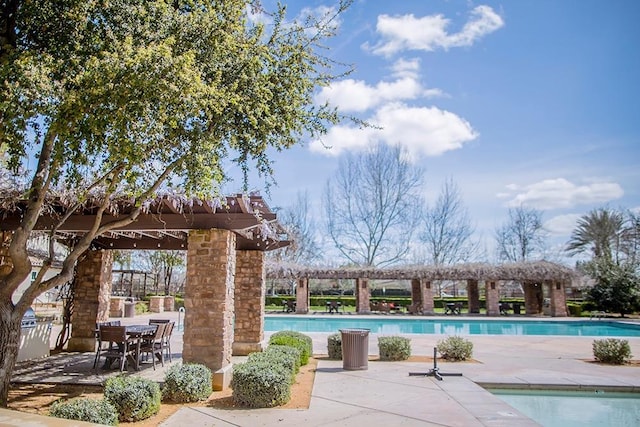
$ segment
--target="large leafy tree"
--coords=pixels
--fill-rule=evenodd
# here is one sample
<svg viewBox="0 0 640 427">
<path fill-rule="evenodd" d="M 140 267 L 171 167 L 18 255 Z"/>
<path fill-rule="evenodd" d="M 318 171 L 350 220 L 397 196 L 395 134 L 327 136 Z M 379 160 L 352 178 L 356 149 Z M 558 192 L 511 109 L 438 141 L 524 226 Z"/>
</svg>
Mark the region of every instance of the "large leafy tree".
<svg viewBox="0 0 640 427">
<path fill-rule="evenodd" d="M 340 164 L 336 175 L 327 182 L 324 198 L 328 235 L 344 258 L 351 264 L 370 266 L 385 266 L 404 260 L 410 249 L 410 243 L 419 220 L 419 208 L 422 204 L 419 190 L 422 183 L 423 171 L 409 161 L 400 148 L 379 145 L 366 152 L 347 156 Z"/>
<path fill-rule="evenodd" d="M 626 263 L 620 264 L 605 258 L 599 258 L 587 263 L 584 268 L 590 276 L 594 279 L 595 283 L 587 292 L 587 298 L 595 303 L 599 309 L 619 313 L 623 317 L 627 314 L 637 310 L 640 304 L 640 289 L 638 285 L 640 282 L 640 277 L 636 269 L 631 263 Z"/>
<path fill-rule="evenodd" d="M 621 313 L 622 316 L 638 308 L 640 300 L 640 277 L 638 273 L 638 250 L 640 239 L 638 215 L 631 211 L 624 211 L 607 208 L 600 208 L 591 211 L 579 219 L 565 250 L 571 255 L 590 253 L 592 258 L 582 264 L 582 269 L 594 280 L 594 285 L 587 292 L 587 297 L 602 309 Z"/>
<path fill-rule="evenodd" d="M 253 167 L 267 177 L 270 173 L 269 149 L 282 150 L 295 144 L 303 137 L 321 135 L 329 124 L 340 120 L 338 112 L 326 105 L 316 106 L 312 101 L 315 89 L 332 81 L 334 63 L 325 57 L 322 43 L 335 29 L 331 18 L 348 6 L 344 2 L 324 16 L 311 16 L 300 24 L 284 20 L 284 9 L 274 13 L 266 26 L 250 19 L 257 6 L 248 0 L 113 0 L 106 2 L 91 0 L 1 0 L 0 28 L 0 151 L 7 154 L 7 167 L 18 176 L 1 193 L 2 206 L 9 208 L 16 199 L 28 200 L 20 226 L 12 234 L 0 273 L 0 406 L 6 406 L 9 381 L 16 360 L 21 317 L 37 294 L 71 279 L 75 263 L 98 235 L 136 220 L 146 201 L 164 186 L 177 185 L 188 195 L 211 197 L 227 177 L 224 165 L 234 161 L 246 174 Z M 54 197 L 66 206 L 61 222 L 80 205 L 92 205 L 96 213 L 96 225 L 72 247 L 56 277 L 43 279 L 53 252 L 38 276 L 16 303 L 11 297 L 32 269 L 26 249 L 38 218 Z M 112 209 L 115 196 L 126 195 L 135 208 L 129 216 L 100 227 L 103 212 Z"/>
</svg>

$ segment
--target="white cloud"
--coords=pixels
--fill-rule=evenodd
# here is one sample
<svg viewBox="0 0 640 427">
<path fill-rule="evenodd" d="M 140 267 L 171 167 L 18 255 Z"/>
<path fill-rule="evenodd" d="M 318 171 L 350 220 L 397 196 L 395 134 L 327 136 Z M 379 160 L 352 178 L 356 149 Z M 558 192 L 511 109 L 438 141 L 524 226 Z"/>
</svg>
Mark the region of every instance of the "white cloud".
<svg viewBox="0 0 640 427">
<path fill-rule="evenodd" d="M 400 59 L 393 64 L 391 68 L 393 76 L 397 79 L 390 81 L 381 81 L 374 85 L 370 85 L 361 80 L 347 79 L 335 82 L 329 86 L 325 87 L 316 95 L 315 102 L 321 104 L 328 102 L 332 105 L 339 107 L 342 112 L 363 112 L 377 107 L 383 104 L 396 101 L 403 101 L 438 97 L 446 95 L 440 89 L 434 88 L 426 89 L 419 81 L 419 63 L 417 59 L 410 60 Z"/>
<path fill-rule="evenodd" d="M 363 129 L 346 126 L 336 126 L 332 128 L 322 141 L 313 141 L 309 147 L 313 151 L 336 156 L 347 150 L 359 150 L 380 142 L 391 145 L 399 145 L 405 148 L 412 159 L 416 159 L 422 156 L 437 156 L 451 150 L 459 149 L 465 143 L 475 139 L 478 135 L 467 121 L 450 112 L 433 107 L 411 107 L 401 103 L 390 103 L 383 106 L 367 121 L 382 128 L 380 129 L 369 128 Z M 332 147 L 327 151 L 326 146 Z"/>
<path fill-rule="evenodd" d="M 509 186 L 511 197 L 507 204 L 509 206 L 517 206 L 524 205 L 533 207 L 537 209 L 551 209 L 572 207 L 578 205 L 607 202 L 622 197 L 624 192 L 620 185 L 614 182 L 593 182 L 581 185 L 575 184 L 564 178 L 557 178 L 555 179 L 548 179 L 522 187 L 513 186 Z"/>
<path fill-rule="evenodd" d="M 417 78 L 420 68 L 420 61 L 416 58 L 408 60 L 401 58 L 400 57 L 391 67 L 394 75 L 398 77 L 404 77 Z"/>
<path fill-rule="evenodd" d="M 451 21 L 439 14 L 417 18 L 412 14 L 399 16 L 379 15 L 376 29 L 383 39 L 374 46 L 364 45 L 364 49 L 370 49 L 373 53 L 385 56 L 390 56 L 400 51 L 408 50 L 431 51 L 440 48 L 446 50 L 453 47 L 469 46 L 482 37 L 495 31 L 505 25 L 503 19 L 489 6 L 482 5 L 476 7 L 471 11 L 470 18 L 460 32 L 448 34 L 446 29 Z"/>
<path fill-rule="evenodd" d="M 545 222 L 543 226 L 545 230 L 552 234 L 562 236 L 568 235 L 572 232 L 576 225 L 577 221 L 581 216 L 580 214 L 567 214 L 554 217 Z"/>
<path fill-rule="evenodd" d="M 339 107 L 342 112 L 362 112 L 376 107 L 382 103 L 397 100 L 408 100 L 415 99 L 424 95 L 425 91 L 422 87 L 419 82 L 412 78 L 406 77 L 390 82 L 379 82 L 374 87 L 361 80 L 346 79 L 336 82 L 328 87 L 324 87 L 316 97 L 316 103 L 323 103 L 327 101 L 332 105 Z"/>
</svg>

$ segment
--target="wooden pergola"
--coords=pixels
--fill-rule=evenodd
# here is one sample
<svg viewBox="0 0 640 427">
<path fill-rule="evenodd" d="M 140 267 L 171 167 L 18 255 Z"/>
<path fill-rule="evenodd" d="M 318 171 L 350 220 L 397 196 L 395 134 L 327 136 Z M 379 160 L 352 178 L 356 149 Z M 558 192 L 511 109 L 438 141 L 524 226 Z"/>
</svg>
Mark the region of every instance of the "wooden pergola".
<svg viewBox="0 0 640 427">
<path fill-rule="evenodd" d="M 470 313 L 479 312 L 479 283 L 483 281 L 487 306 L 487 315 L 494 316 L 500 314 L 500 283 L 511 281 L 519 282 L 523 285 L 525 296 L 525 307 L 527 314 L 536 314 L 541 310 L 539 299 L 546 290 L 552 316 L 567 316 L 565 289 L 576 277 L 575 271 L 562 265 L 544 261 L 495 265 L 484 263 L 477 263 L 448 266 L 418 265 L 379 269 L 371 267 L 350 267 L 340 268 L 278 264 L 269 265 L 267 277 L 275 279 L 295 279 L 298 283 L 296 294 L 296 313 L 308 313 L 309 301 L 308 279 L 355 279 L 356 310 L 360 313 L 369 313 L 369 293 L 368 281 L 377 279 L 386 280 L 411 280 L 412 303 L 420 308 L 421 313 L 433 315 L 433 303 L 434 293 L 430 284 L 435 281 L 466 281 L 467 285 Z"/>
<path fill-rule="evenodd" d="M 99 221 L 99 226 L 114 225 L 93 239 L 90 248 L 75 265 L 75 292 L 71 339 L 68 344 L 69 351 L 95 351 L 95 324 L 108 319 L 111 300 L 113 250 L 147 249 L 152 250 L 185 250 L 187 254 L 187 279 L 185 287 L 185 320 L 183 358 L 185 362 L 206 364 L 214 373 L 214 390 L 226 388 L 230 380 L 232 354 L 245 354 L 262 349 L 266 344 L 264 338 L 265 252 L 289 245 L 288 235 L 267 204 L 259 195 L 237 195 L 218 200 L 203 200 L 167 195 L 154 198 L 137 207 L 128 199 L 114 199 L 100 217 L 101 200 L 90 200 L 69 210 L 69 204 L 58 198 L 49 199 L 34 228 L 62 243 L 71 246 L 84 237 Z M 5 202 L 0 205 L 1 264 L 6 254 L 14 232 L 19 226 L 28 205 L 27 201 Z M 121 220 L 131 218 L 134 213 L 136 218 L 131 222 Z"/>
<path fill-rule="evenodd" d="M 208 229 L 220 229 L 229 230 L 237 235 L 236 249 L 268 251 L 286 246 L 290 243 L 285 230 L 278 222 L 276 217 L 262 197 L 257 195 L 246 196 L 240 194 L 218 201 L 162 196 L 149 200 L 143 207 L 143 213 L 132 223 L 110 231 L 95 238 L 92 245 L 94 249 L 186 250 L 189 230 Z M 43 232 L 50 231 L 57 227 L 54 238 L 64 244 L 71 245 L 82 236 L 93 226 L 96 219 L 97 206 L 90 204 L 81 205 L 64 222 L 59 224 L 65 210 L 62 200 L 47 203 L 48 209 L 40 216 L 34 229 Z M 15 203 L 11 209 L 0 209 L 0 231 L 13 231 L 18 227 L 27 205 L 26 201 Z M 101 226 L 127 217 L 135 207 L 126 199 L 118 199 L 113 203 L 113 207 L 105 213 L 100 223 Z"/>
</svg>

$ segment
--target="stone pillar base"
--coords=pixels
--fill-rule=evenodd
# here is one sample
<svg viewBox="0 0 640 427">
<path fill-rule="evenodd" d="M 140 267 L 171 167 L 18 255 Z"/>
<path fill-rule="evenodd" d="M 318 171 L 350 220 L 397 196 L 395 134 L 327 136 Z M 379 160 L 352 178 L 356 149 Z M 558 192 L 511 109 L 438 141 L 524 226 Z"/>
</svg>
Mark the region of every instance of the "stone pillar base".
<svg viewBox="0 0 640 427">
<path fill-rule="evenodd" d="M 110 302 L 109 313 L 109 317 L 124 317 L 124 309 L 125 297 L 111 297 Z"/>
<path fill-rule="evenodd" d="M 212 389 L 215 391 L 221 391 L 226 389 L 229 387 L 232 377 L 233 368 L 233 364 L 229 364 L 213 373 L 212 378 Z"/>
<path fill-rule="evenodd" d="M 149 307 L 149 311 L 153 313 L 160 313 L 164 312 L 164 296 L 152 296 L 151 298 L 150 296 Z"/>
<path fill-rule="evenodd" d="M 96 352 L 96 338 L 71 337 L 67 345 L 67 351 L 90 352 Z"/>
<path fill-rule="evenodd" d="M 164 296 L 164 311 L 167 312 L 171 312 L 175 311 L 175 298 L 172 296 Z"/>
<path fill-rule="evenodd" d="M 266 340 L 256 343 L 252 342 L 234 342 L 232 346 L 232 356 L 245 356 L 255 352 L 260 352 L 264 350 L 267 346 Z"/>
</svg>

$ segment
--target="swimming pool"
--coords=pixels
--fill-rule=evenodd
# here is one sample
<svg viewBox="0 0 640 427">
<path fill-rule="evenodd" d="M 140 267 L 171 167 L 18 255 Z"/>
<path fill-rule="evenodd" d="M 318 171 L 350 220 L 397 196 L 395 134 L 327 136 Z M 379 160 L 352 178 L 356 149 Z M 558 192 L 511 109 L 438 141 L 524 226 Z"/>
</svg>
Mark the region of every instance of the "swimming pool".
<svg viewBox="0 0 640 427">
<path fill-rule="evenodd" d="M 597 392 L 575 391 L 531 390 L 489 389 L 489 391 L 507 403 L 545 427 L 582 427 L 586 426 L 609 427 L 634 427 L 640 425 L 640 394 L 636 393 Z"/>
<path fill-rule="evenodd" d="M 301 332 L 337 332 L 341 329 L 356 328 L 370 329 L 371 333 L 388 334 L 425 334 L 448 335 L 531 335 L 554 336 L 579 336 L 640 337 L 640 324 L 635 324 L 602 320 L 580 321 L 509 320 L 471 319 L 433 319 L 389 317 L 391 318 L 335 316 L 309 317 L 277 315 L 273 316 L 265 316 L 265 331 L 295 330 Z"/>
</svg>

